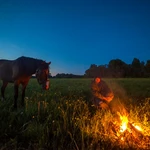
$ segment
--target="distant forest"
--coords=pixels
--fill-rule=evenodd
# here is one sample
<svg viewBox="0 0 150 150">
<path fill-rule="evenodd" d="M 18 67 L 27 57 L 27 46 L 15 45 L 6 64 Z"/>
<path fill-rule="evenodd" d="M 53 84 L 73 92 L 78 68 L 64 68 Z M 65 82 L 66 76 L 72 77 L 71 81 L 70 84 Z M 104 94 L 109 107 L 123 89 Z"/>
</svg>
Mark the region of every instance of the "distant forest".
<svg viewBox="0 0 150 150">
<path fill-rule="evenodd" d="M 98 76 L 102 77 L 103 78 L 145 78 L 150 77 L 150 60 L 147 60 L 146 63 L 143 61 L 138 60 L 140 59 L 134 58 L 131 64 L 126 64 L 126 63 L 119 59 L 114 59 L 110 61 L 108 65 L 101 65 L 91 64 L 90 68 L 86 70 L 84 75 L 78 75 L 68 74 L 62 73 L 63 74 L 58 74 L 53 78 L 92 78 Z"/>
</svg>

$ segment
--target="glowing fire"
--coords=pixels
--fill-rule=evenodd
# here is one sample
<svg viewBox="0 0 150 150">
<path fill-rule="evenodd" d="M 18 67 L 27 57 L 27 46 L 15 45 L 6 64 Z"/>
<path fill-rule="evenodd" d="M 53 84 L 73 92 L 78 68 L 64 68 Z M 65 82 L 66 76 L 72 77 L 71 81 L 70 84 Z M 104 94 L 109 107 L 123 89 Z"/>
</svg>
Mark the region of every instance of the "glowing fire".
<svg viewBox="0 0 150 150">
<path fill-rule="evenodd" d="M 124 132 L 127 128 L 128 123 L 128 119 L 127 116 L 121 116 L 120 114 L 120 118 L 122 122 L 120 128 L 120 132 Z"/>
<path fill-rule="evenodd" d="M 137 125 L 133 124 L 132 124 L 137 130 L 142 131 L 143 131 L 141 127 Z"/>
<path fill-rule="evenodd" d="M 126 130 L 128 130 L 131 134 L 131 130 L 128 126 L 129 122 L 128 119 L 129 118 L 125 115 L 122 116 L 119 112 L 118 114 L 119 116 L 121 121 L 120 130 L 121 134 L 122 133 Z M 141 127 L 133 123 L 130 123 L 134 128 L 140 131 L 143 131 Z"/>
<path fill-rule="evenodd" d="M 134 118 L 130 118 L 130 117 L 129 113 L 123 112 L 116 112 L 118 116 L 116 119 L 112 120 L 110 124 L 112 127 L 110 131 L 110 133 L 115 133 L 111 135 L 114 137 L 115 141 L 116 140 L 123 146 L 131 146 L 133 145 L 138 147 L 142 149 L 142 148 L 146 148 L 150 146 L 149 143 L 150 137 L 149 135 L 150 131 L 148 127 L 147 129 L 147 126 L 141 125 L 143 124 L 138 121 L 139 122 L 134 122 Z"/>
</svg>

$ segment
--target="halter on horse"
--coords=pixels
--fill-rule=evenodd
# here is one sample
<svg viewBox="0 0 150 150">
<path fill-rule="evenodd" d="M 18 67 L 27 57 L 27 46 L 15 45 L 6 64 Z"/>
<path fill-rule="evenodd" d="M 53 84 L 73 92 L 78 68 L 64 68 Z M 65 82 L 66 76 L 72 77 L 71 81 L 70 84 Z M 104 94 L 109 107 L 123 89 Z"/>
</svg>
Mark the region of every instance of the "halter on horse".
<svg viewBox="0 0 150 150">
<path fill-rule="evenodd" d="M 48 90 L 49 88 L 49 82 L 48 78 L 49 72 L 49 66 L 51 63 L 52 62 L 48 62 L 48 63 L 42 60 L 28 57 L 21 56 L 23 57 L 20 57 L 15 60 L 9 60 L 1 59 L 0 62 L 0 78 L 3 82 L 1 89 L 1 94 L 3 99 L 4 99 L 4 95 L 5 89 L 7 85 L 9 82 L 14 83 L 14 108 L 17 108 L 18 90 L 20 83 L 22 86 L 22 99 L 21 103 L 23 107 L 24 103 L 24 100 L 26 87 L 32 75 L 35 74 L 38 82 L 42 87 L 44 90 Z"/>
</svg>

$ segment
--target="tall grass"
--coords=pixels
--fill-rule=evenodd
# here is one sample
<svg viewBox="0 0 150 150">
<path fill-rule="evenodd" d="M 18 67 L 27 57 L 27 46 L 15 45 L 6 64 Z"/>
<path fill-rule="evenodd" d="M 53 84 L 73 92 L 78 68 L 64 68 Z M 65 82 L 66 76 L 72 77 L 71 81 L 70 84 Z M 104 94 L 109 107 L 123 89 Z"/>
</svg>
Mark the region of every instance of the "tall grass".
<svg viewBox="0 0 150 150">
<path fill-rule="evenodd" d="M 82 150 L 86 149 L 90 150 L 97 149 L 97 150 L 106 149 L 146 149 L 149 145 L 144 143 L 147 139 L 141 137 L 141 145 L 138 145 L 138 141 L 133 141 L 127 136 L 126 140 L 123 142 L 117 137 L 113 127 L 116 125 L 112 124 L 117 120 L 116 111 L 122 111 L 124 107 L 128 112 L 130 121 L 138 123 L 145 130 L 144 134 L 149 141 L 150 133 L 150 114 L 149 116 L 150 108 L 150 94 L 149 87 L 150 79 L 104 79 L 112 88 L 115 94 L 115 97 L 110 105 L 112 111 L 97 110 L 92 104 L 90 100 L 91 96 L 90 87 L 91 79 L 50 79 L 51 83 L 50 90 L 46 91 L 41 90 L 35 79 L 32 79 L 29 83 L 26 93 L 25 104 L 26 104 L 23 109 L 20 105 L 20 96 L 18 100 L 19 109 L 16 111 L 12 111 L 13 97 L 13 86 L 9 85 L 6 90 L 6 101 L 0 103 L 0 148 L 4 150 L 13 149 L 63 149 L 69 150 L 71 149 Z"/>
</svg>

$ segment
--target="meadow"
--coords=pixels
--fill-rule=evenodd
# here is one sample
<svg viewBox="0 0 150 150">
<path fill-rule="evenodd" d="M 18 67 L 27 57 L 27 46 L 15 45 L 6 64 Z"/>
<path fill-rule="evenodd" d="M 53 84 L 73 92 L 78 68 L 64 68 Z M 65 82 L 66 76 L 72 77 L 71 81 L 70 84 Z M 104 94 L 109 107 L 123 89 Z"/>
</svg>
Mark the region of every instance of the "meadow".
<svg viewBox="0 0 150 150">
<path fill-rule="evenodd" d="M 13 84 L 9 84 L 5 92 L 6 101 L 0 101 L 0 150 L 23 150 L 27 149 L 36 150 L 45 150 L 49 149 L 58 150 L 100 150 L 143 149 L 149 149 L 150 145 L 150 92 L 150 78 L 135 79 L 129 78 L 125 78 L 123 79 L 104 79 L 112 89 L 116 95 L 110 105 L 112 111 L 99 110 L 94 107 L 90 100 L 91 98 L 90 84 L 93 79 L 50 79 L 50 89 L 47 91 L 43 91 L 35 79 L 31 79 L 26 90 L 25 105 L 22 109 L 20 100 L 21 96 L 21 88 L 19 89 L 18 110 L 13 110 Z M 128 112 L 127 116 L 130 122 L 133 122 L 142 127 L 142 132 L 135 129 L 121 133 L 119 130 L 119 118 L 117 114 L 118 112 L 123 115 L 124 111 Z"/>
</svg>

